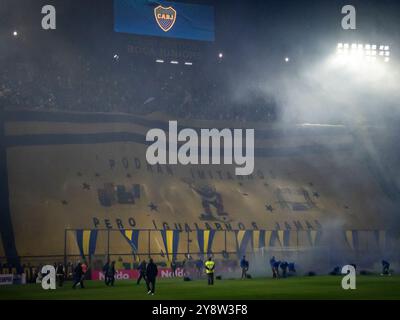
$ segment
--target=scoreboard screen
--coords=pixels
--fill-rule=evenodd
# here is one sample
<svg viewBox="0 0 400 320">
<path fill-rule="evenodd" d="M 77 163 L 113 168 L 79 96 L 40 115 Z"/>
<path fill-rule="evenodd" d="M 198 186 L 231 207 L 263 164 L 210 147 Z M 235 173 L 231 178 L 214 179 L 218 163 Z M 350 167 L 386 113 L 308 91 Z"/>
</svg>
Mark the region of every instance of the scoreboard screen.
<svg viewBox="0 0 400 320">
<path fill-rule="evenodd" d="M 214 10 L 213 6 L 188 3 L 159 1 L 143 0 L 114 0 L 114 29 L 116 32 L 155 36 L 208 41 L 214 41 Z"/>
</svg>

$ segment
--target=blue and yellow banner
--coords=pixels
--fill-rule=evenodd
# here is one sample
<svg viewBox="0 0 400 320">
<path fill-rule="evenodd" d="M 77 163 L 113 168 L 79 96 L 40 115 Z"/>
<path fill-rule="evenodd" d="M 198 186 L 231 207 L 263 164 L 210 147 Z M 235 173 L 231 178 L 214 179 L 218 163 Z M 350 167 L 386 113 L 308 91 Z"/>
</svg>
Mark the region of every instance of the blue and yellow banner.
<svg viewBox="0 0 400 320">
<path fill-rule="evenodd" d="M 79 229 L 80 230 L 76 230 L 76 238 L 81 257 L 86 260 L 86 256 L 90 258 L 95 252 L 97 239 L 97 230 L 95 229 L 91 230 L 87 230 Z"/>
<path fill-rule="evenodd" d="M 212 246 L 215 233 L 215 230 L 197 230 L 197 236 L 199 248 L 200 255 L 208 254 L 206 255 L 208 255 L 212 253 Z"/>
<path fill-rule="evenodd" d="M 252 239 L 252 235 L 253 231 L 251 230 L 236 230 L 235 233 L 236 242 L 237 254 L 239 258 L 245 255 L 248 245 L 251 243 Z"/>
<path fill-rule="evenodd" d="M 279 242 L 282 247 L 287 247 L 289 246 L 290 234 L 290 230 L 276 230 L 276 235 Z"/>
<path fill-rule="evenodd" d="M 172 254 L 172 259 L 175 261 L 178 250 L 179 240 L 180 231 L 178 230 L 160 230 L 161 233 L 167 257 L 169 261 Z"/>
<path fill-rule="evenodd" d="M 316 246 L 318 243 L 320 238 L 321 232 L 317 230 L 308 230 L 307 233 L 309 241 L 311 246 Z"/>
<path fill-rule="evenodd" d="M 358 231 L 354 230 L 346 230 L 345 233 L 345 238 L 347 243 L 352 250 L 357 250 L 358 248 L 359 241 L 358 240 Z"/>
<path fill-rule="evenodd" d="M 252 245 L 253 251 L 256 251 L 261 248 L 265 247 L 266 239 L 266 232 L 268 231 L 262 230 L 253 230 L 252 233 Z M 269 237 L 268 240 L 269 242 Z"/>
<path fill-rule="evenodd" d="M 139 234 L 140 230 L 132 230 L 120 229 L 121 234 L 122 234 L 132 248 L 132 252 L 135 258 L 136 258 L 136 254 L 138 253 L 138 248 Z"/>
</svg>

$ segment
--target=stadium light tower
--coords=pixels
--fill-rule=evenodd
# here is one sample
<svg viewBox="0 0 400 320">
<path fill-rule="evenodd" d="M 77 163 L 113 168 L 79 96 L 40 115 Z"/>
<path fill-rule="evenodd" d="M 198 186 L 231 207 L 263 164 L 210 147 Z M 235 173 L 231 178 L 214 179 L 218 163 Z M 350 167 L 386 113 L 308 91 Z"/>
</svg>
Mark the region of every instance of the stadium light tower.
<svg viewBox="0 0 400 320">
<path fill-rule="evenodd" d="M 222 59 L 223 58 L 223 54 L 221 51 L 218 55 L 219 59 Z"/>
<path fill-rule="evenodd" d="M 14 32 L 13 30 L 13 35 L 14 37 L 18 36 L 18 32 L 15 30 Z"/>
<path fill-rule="evenodd" d="M 354 43 L 338 43 L 336 53 L 343 61 L 352 62 L 354 63 L 362 61 L 373 62 L 381 60 L 381 61 L 388 62 L 390 61 L 390 47 L 387 45 L 368 44 Z"/>
</svg>

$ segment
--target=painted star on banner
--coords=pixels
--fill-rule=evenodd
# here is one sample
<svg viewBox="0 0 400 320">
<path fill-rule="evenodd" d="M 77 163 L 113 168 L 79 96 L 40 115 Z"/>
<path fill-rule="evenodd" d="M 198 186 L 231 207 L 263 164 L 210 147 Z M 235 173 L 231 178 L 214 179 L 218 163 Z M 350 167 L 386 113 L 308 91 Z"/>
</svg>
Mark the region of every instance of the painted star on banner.
<svg viewBox="0 0 400 320">
<path fill-rule="evenodd" d="M 151 202 L 148 206 L 149 207 L 151 211 L 158 211 L 158 206 Z"/>
<path fill-rule="evenodd" d="M 84 190 L 90 190 L 90 185 L 87 183 L 83 183 L 83 185 L 82 185 Z"/>
<path fill-rule="evenodd" d="M 274 209 L 273 208 L 271 205 L 265 205 L 266 209 L 267 210 L 271 212 L 273 212 Z"/>
</svg>

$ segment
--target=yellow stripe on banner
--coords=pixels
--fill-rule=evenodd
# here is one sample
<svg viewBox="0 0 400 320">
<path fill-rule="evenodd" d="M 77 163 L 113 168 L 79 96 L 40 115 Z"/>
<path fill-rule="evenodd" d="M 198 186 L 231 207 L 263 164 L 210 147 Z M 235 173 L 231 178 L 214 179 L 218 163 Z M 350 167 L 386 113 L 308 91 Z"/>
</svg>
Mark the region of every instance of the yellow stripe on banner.
<svg viewBox="0 0 400 320">
<path fill-rule="evenodd" d="M 260 247 L 259 239 L 260 235 L 260 231 L 256 230 L 254 230 L 253 233 L 253 249 L 259 249 Z"/>
<path fill-rule="evenodd" d="M 125 230 L 125 236 L 131 241 L 132 240 L 132 236 L 133 232 L 132 230 Z"/>
<path fill-rule="evenodd" d="M 83 233 L 82 246 L 83 244 L 83 252 L 86 257 L 89 253 L 89 246 L 91 230 L 84 230 Z"/>
<path fill-rule="evenodd" d="M 167 248 L 166 248 L 168 255 L 173 254 L 173 231 L 171 230 L 167 230 L 166 234 L 167 236 Z"/>
<path fill-rule="evenodd" d="M 351 248 L 352 249 L 354 250 L 353 236 L 353 232 L 351 230 L 347 230 L 345 234 L 346 234 L 346 240 L 349 245 Z"/>
<path fill-rule="evenodd" d="M 317 231 L 313 230 L 310 230 L 311 244 L 313 246 L 314 246 L 316 241 Z"/>
<path fill-rule="evenodd" d="M 278 230 L 278 236 L 281 246 L 285 245 L 284 244 L 284 230 Z"/>
<path fill-rule="evenodd" d="M 237 234 L 238 242 L 239 247 L 240 247 L 243 240 L 243 239 L 245 232 L 246 231 L 240 230 L 239 230 Z"/>
<path fill-rule="evenodd" d="M 208 251 L 208 245 L 210 232 L 209 230 L 205 230 L 204 232 L 204 236 L 203 240 L 204 242 L 203 246 L 204 252 L 206 255 Z"/>
<path fill-rule="evenodd" d="M 265 233 L 265 246 L 268 247 L 270 246 L 270 242 L 272 234 L 272 231 L 268 230 L 266 230 Z"/>
</svg>

